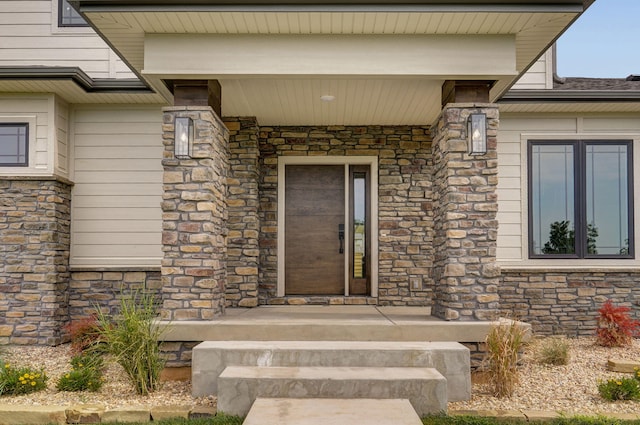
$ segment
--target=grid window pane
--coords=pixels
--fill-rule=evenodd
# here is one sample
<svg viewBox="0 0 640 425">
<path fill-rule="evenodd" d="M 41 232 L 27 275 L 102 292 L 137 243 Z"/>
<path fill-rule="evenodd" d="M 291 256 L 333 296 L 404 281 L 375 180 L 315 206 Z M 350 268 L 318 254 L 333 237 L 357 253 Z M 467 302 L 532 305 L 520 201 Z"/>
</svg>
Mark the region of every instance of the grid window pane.
<svg viewBox="0 0 640 425">
<path fill-rule="evenodd" d="M 619 255 L 628 253 L 629 247 L 629 197 L 627 161 L 628 152 L 627 145 L 586 145 L 586 196 L 587 254 Z"/>
<path fill-rule="evenodd" d="M 0 124 L 0 166 L 24 166 L 28 165 L 28 124 Z"/>
<path fill-rule="evenodd" d="M 533 249 L 535 254 L 571 254 L 575 253 L 574 205 L 575 201 L 574 189 L 575 185 L 574 172 L 574 147 L 570 145 L 534 145 L 532 149 L 532 195 L 533 227 Z"/>
<path fill-rule="evenodd" d="M 59 18 L 60 26 L 89 26 L 86 22 L 78 12 L 65 0 L 59 0 Z"/>
</svg>

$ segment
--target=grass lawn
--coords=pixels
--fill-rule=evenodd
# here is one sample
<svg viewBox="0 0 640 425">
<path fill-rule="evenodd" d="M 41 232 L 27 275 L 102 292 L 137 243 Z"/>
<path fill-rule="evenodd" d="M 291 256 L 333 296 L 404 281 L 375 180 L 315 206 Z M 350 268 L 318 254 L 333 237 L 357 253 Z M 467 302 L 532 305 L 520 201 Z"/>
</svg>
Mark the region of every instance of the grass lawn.
<svg viewBox="0 0 640 425">
<path fill-rule="evenodd" d="M 640 420 L 628 421 L 624 421 L 612 418 L 587 416 L 582 417 L 560 418 L 550 421 L 534 421 L 528 422 L 521 420 L 509 420 L 502 418 L 497 419 L 486 417 L 460 416 L 434 416 L 425 418 L 422 421 L 424 425 L 496 425 L 515 424 L 526 425 L 530 424 L 549 425 L 640 425 Z"/>
<path fill-rule="evenodd" d="M 504 425 L 517 424 L 522 425 L 526 424 L 555 425 L 640 425 L 640 420 L 630 421 L 625 421 L 603 417 L 583 417 L 561 418 L 552 421 L 540 422 L 511 421 L 503 419 L 497 419 L 485 417 L 459 416 L 434 416 L 423 418 L 423 425 Z M 166 420 L 164 421 L 152 422 L 158 425 L 241 425 L 243 419 L 238 417 L 228 416 L 217 416 L 212 418 L 188 420 L 184 419 Z M 131 425 L 146 425 L 141 423 Z M 117 425 L 115 423 L 106 425 Z"/>
</svg>

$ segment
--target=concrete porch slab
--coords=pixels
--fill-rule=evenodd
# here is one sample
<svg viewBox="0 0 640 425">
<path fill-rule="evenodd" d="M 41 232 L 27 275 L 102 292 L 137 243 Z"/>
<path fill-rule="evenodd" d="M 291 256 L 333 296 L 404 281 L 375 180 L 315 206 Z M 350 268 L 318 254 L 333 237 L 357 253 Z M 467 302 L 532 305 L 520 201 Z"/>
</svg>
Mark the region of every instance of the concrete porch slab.
<svg viewBox="0 0 640 425">
<path fill-rule="evenodd" d="M 422 422 L 408 400 L 402 399 L 381 400 L 376 399 L 303 399 L 257 398 L 242 425 L 342 425 L 346 424 L 355 425 L 421 425 Z"/>
<path fill-rule="evenodd" d="M 162 336 L 164 341 L 255 340 L 268 341 L 278 340 L 371 341 L 436 341 L 483 342 L 494 321 L 446 321 L 429 316 L 427 308 L 418 307 L 330 306 L 264 306 L 246 309 L 227 309 L 225 315 L 210 321 L 187 321 L 159 322 L 160 325 L 167 325 L 168 331 Z"/>
</svg>

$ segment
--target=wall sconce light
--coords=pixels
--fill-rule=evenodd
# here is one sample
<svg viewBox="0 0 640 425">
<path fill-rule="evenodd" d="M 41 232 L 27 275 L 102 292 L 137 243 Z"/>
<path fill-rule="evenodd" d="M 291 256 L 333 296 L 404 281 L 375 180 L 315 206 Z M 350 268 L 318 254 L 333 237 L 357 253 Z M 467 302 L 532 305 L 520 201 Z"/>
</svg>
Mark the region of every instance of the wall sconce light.
<svg viewBox="0 0 640 425">
<path fill-rule="evenodd" d="M 190 159 L 193 155 L 193 146 L 194 132 L 192 119 L 188 117 L 176 117 L 175 122 L 175 132 L 174 154 L 177 159 Z"/>
<path fill-rule="evenodd" d="M 468 119 L 468 155 L 483 155 L 487 153 L 487 135 L 486 114 L 482 113 L 471 114 Z"/>
</svg>

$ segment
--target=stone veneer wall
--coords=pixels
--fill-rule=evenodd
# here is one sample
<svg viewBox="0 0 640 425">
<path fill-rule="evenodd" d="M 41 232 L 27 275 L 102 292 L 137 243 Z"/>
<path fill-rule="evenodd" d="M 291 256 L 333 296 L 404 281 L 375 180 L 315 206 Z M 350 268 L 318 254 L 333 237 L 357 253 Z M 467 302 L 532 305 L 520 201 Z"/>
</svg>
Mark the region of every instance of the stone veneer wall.
<svg viewBox="0 0 640 425">
<path fill-rule="evenodd" d="M 227 307 L 254 307 L 258 305 L 259 236 L 260 226 L 258 213 L 259 205 L 259 168 L 258 125 L 255 117 L 248 118 L 233 118 L 225 119 L 225 124 L 230 133 L 229 152 L 229 174 L 227 178 L 228 233 L 227 238 L 227 286 L 225 292 Z"/>
<path fill-rule="evenodd" d="M 227 197 L 226 180 L 229 167 L 228 156 L 228 130 L 210 107 L 168 107 L 163 109 L 163 143 L 165 148 L 162 161 L 164 169 L 163 180 L 164 186 L 162 206 L 163 230 L 162 290 L 163 302 L 161 317 L 167 320 L 209 320 L 224 312 L 227 269 L 226 256 L 227 214 Z M 191 118 L 194 123 L 194 138 L 192 159 L 177 159 L 174 155 L 174 123 L 177 116 Z"/>
<path fill-rule="evenodd" d="M 72 271 L 69 287 L 69 315 L 71 320 L 79 319 L 95 314 L 96 307 L 101 308 L 104 313 L 111 314 L 116 314 L 120 305 L 120 299 L 125 295 L 140 292 L 153 294 L 157 301 L 161 303 L 161 280 L 160 271 L 123 271 L 111 270 L 105 271 L 86 270 L 82 271 Z"/>
<path fill-rule="evenodd" d="M 62 341 L 61 329 L 68 321 L 68 298 L 70 234 L 71 183 L 63 179 L 1 178 L 0 183 L 0 343 L 54 345 Z"/>
<path fill-rule="evenodd" d="M 632 316 L 640 321 L 640 271 L 603 270 L 599 269 L 587 270 L 512 270 L 503 268 L 499 292 L 503 312 L 532 325 L 534 332 L 543 335 L 593 336 L 597 325 L 598 310 L 607 299 L 611 299 L 614 304 L 630 307 Z"/>
<path fill-rule="evenodd" d="M 498 288 L 500 269 L 496 263 L 497 223 L 496 216 L 498 207 L 496 191 L 497 183 L 497 145 L 498 113 L 497 105 L 487 104 L 449 104 L 443 110 L 437 126 L 433 132 L 433 142 L 435 226 L 435 262 L 433 271 L 435 299 L 433 315 L 448 320 L 493 320 L 498 312 L 499 301 Z M 487 117 L 487 154 L 479 156 L 467 155 L 467 120 L 470 113 L 485 113 Z"/>
<path fill-rule="evenodd" d="M 287 301 L 275 299 L 277 282 L 277 165 L 279 156 L 355 156 L 360 155 L 375 156 L 379 157 L 379 296 L 377 303 L 381 305 L 431 305 L 433 294 L 433 282 L 431 275 L 433 259 L 432 165 L 430 127 L 402 126 L 323 126 L 319 127 L 260 127 L 260 218 L 261 222 L 260 243 L 260 303 L 279 303 Z M 322 302 L 315 297 L 296 297 L 295 303 Z M 328 301 L 334 303 L 349 303 L 353 300 L 334 297 Z M 361 303 L 376 302 L 365 297 L 351 297 Z"/>
</svg>

